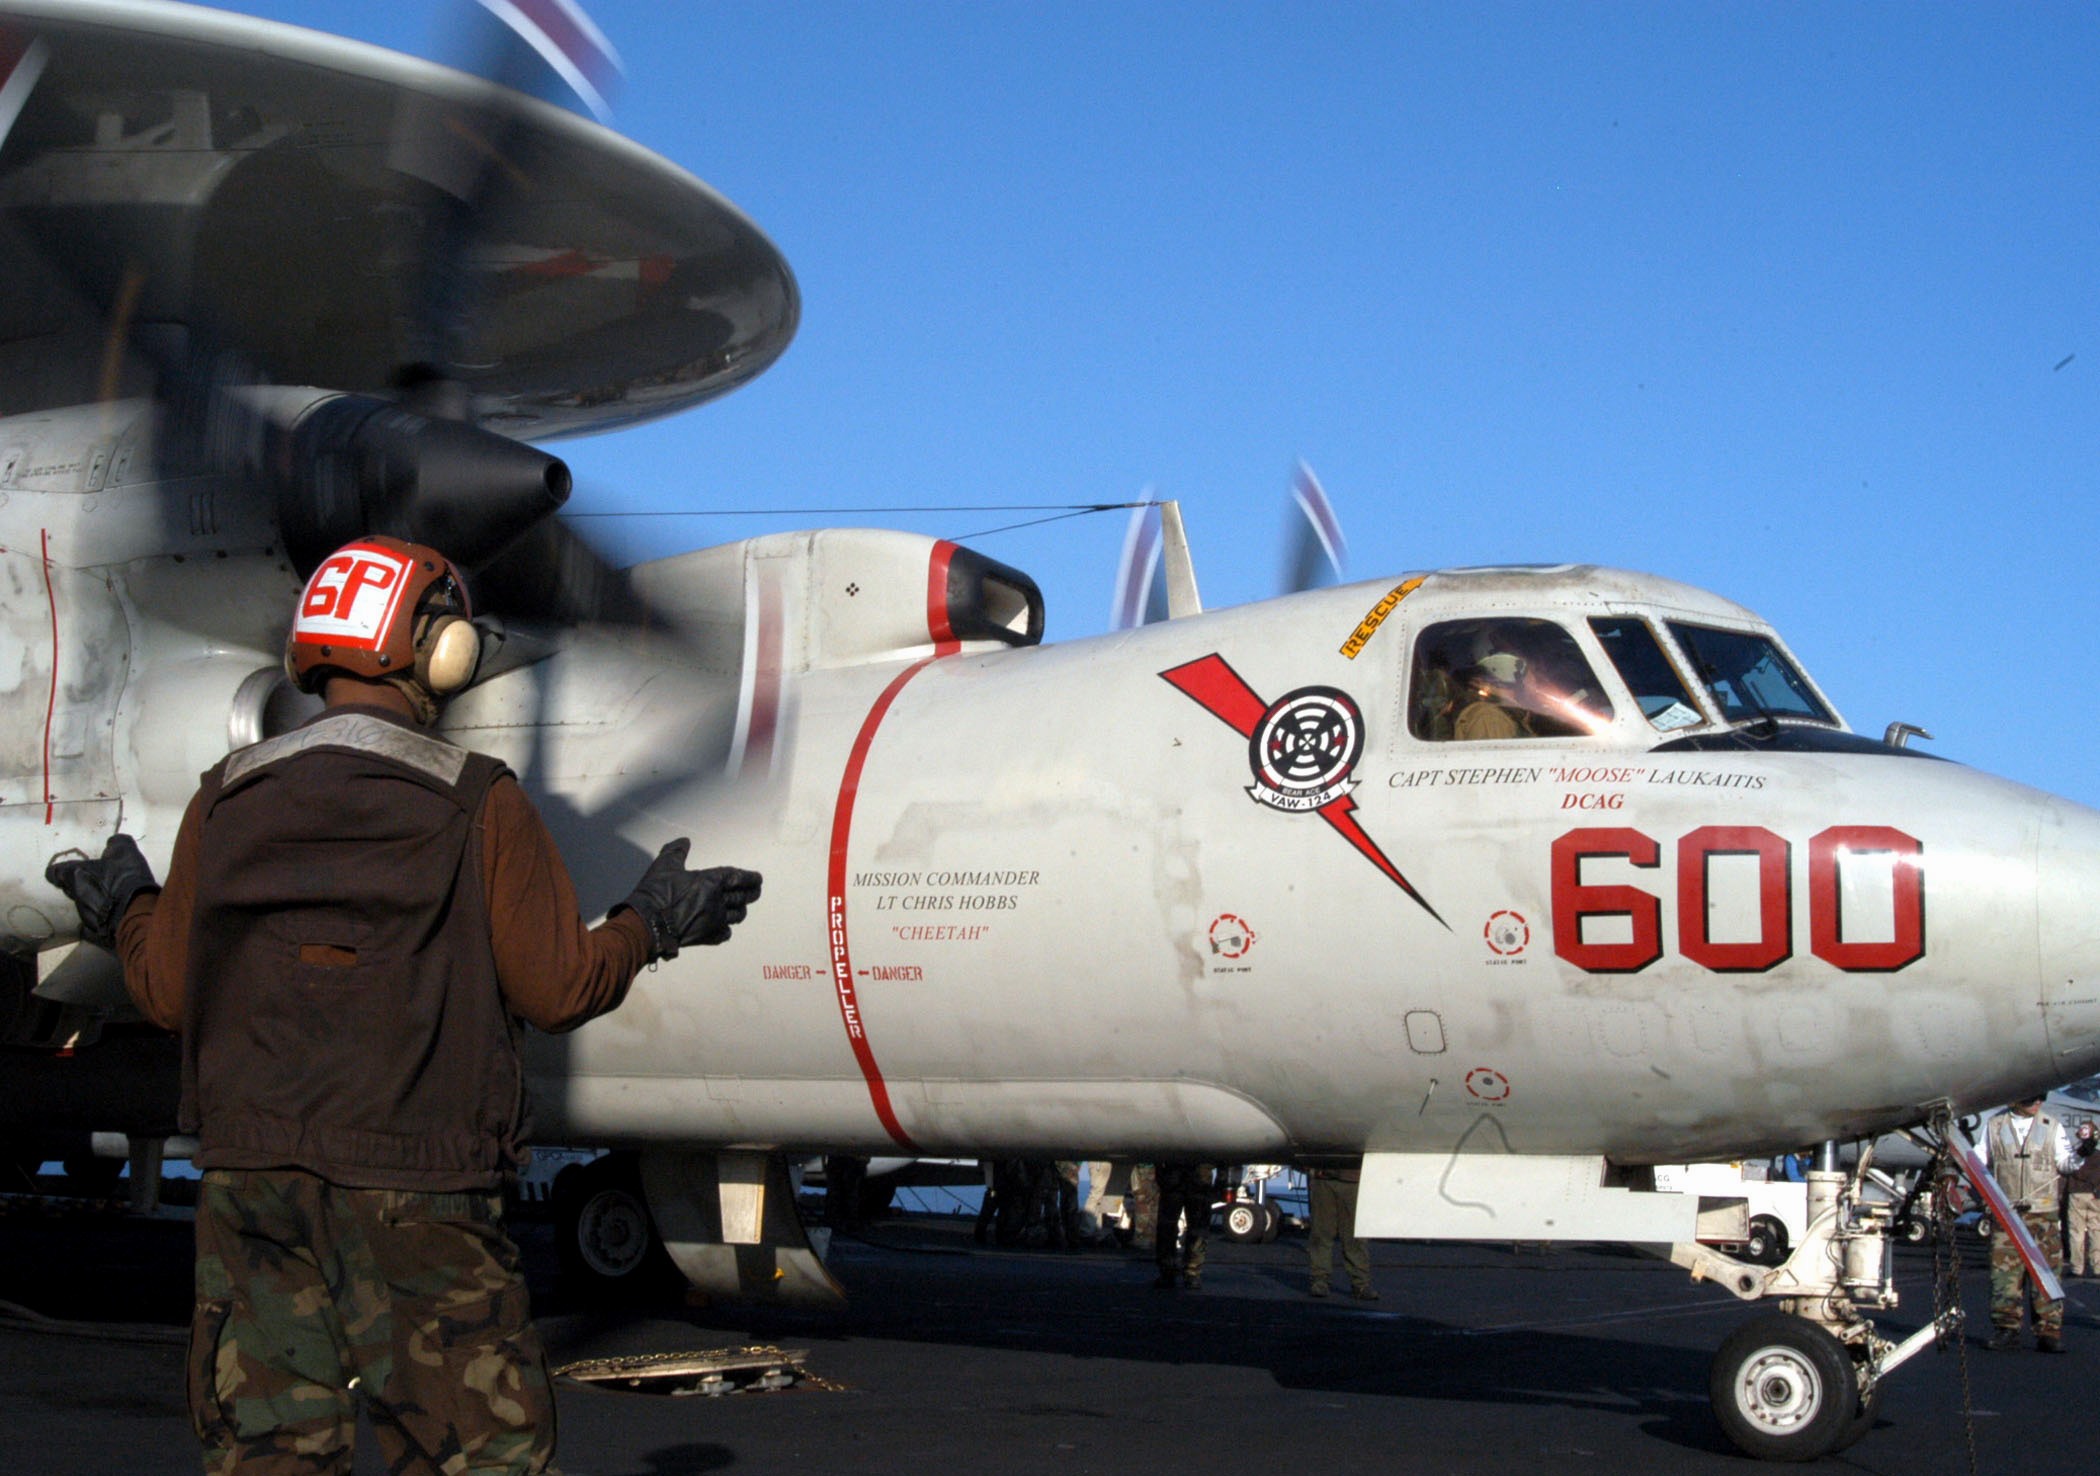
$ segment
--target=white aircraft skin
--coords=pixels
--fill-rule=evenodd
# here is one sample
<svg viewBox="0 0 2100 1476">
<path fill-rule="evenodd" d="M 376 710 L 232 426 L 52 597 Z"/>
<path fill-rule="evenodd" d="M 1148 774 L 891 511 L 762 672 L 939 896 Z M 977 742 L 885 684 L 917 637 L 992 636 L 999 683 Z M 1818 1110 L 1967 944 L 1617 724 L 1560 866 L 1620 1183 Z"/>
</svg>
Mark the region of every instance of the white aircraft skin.
<svg viewBox="0 0 2100 1476">
<path fill-rule="evenodd" d="M 1667 752 L 1602 654 L 1587 649 L 1616 717 L 1596 735 L 1470 743 L 1416 739 L 1399 720 L 1412 634 L 1439 621 L 1488 613 L 1555 619 L 1583 640 L 1587 616 L 1626 613 L 1769 633 L 1746 609 L 1667 581 L 1589 568 L 1442 572 L 1410 590 L 1352 660 L 1338 648 L 1400 579 L 1336 588 L 1043 648 L 935 642 L 925 603 L 932 539 L 837 530 L 756 540 L 648 566 L 644 584 L 695 633 L 646 643 L 585 630 L 455 702 L 446 726 L 459 741 L 508 759 L 543 802 L 593 911 L 613 904 L 666 835 L 767 874 L 767 897 L 726 947 L 691 951 L 642 975 L 622 1010 L 532 1050 L 544 1131 L 554 1140 L 897 1152 L 1207 1153 L 1235 1161 L 1393 1151 L 1597 1152 L 1624 1164 L 1754 1155 L 1915 1121 L 1940 1100 L 1969 1111 L 2100 1068 L 2099 940 L 2086 902 L 2100 864 L 2100 814 L 2010 783 L 1906 752 Z M 0 821 L 18 858 L 134 831 L 162 864 L 197 773 L 227 748 L 236 693 L 265 684 L 296 579 L 281 559 L 228 549 L 256 531 L 225 527 L 140 559 L 196 486 L 37 493 L 20 473 L 0 516 L 15 683 Z M 1162 676 L 1212 657 L 1228 665 L 1257 707 L 1309 685 L 1343 690 L 1364 716 L 1349 829 L 1254 801 L 1246 737 Z M 1570 837 L 1602 837 L 1579 882 L 1653 896 L 1657 957 L 1636 972 L 1600 972 L 1557 949 L 1554 853 Z M 1902 967 L 1834 963 L 1815 950 L 1820 912 L 1851 904 L 1863 938 L 1892 936 L 1891 869 L 1812 876 L 1818 835 L 1841 849 L 1869 828 L 1915 839 L 1921 948 Z M 1724 854 L 1707 872 L 1715 938 L 1776 938 L 1777 963 L 1723 972 L 1686 956 L 1684 859 L 1705 827 L 1755 827 L 1784 847 L 1783 917 L 1759 918 L 1756 861 Z M 5 877 L 0 909 L 19 936 L 66 939 L 69 910 L 30 867 Z M 0 440 L 80 478 L 89 457 L 44 455 L 68 420 L 0 421 Z M 784 656 L 742 682 L 746 606 Z M 61 547 L 101 544 L 108 560 L 42 573 L 44 532 Z M 165 589 L 210 582 L 179 625 Z M 748 742 L 754 705 L 777 714 L 766 752 Z M 45 706 L 52 732 L 50 820 L 42 796 Z M 47 705 L 54 603 L 62 677 Z M 1528 936 L 1491 941 L 1492 919 Z"/>
<path fill-rule="evenodd" d="M 593 915 L 616 905 L 663 841 L 690 834 L 696 862 L 761 870 L 765 895 L 730 941 L 652 966 L 616 1013 L 526 1046 L 543 1141 L 638 1149 L 649 1207 L 681 1270 L 719 1292 L 836 1294 L 784 1204 L 781 1153 L 1365 1161 L 1361 1231 L 1657 1241 L 1698 1274 L 1787 1306 L 1724 1345 L 1712 1384 L 1725 1429 L 1746 1451 L 1802 1459 L 1858 1437 L 1881 1379 L 1932 1334 L 1889 1345 L 1863 1314 L 1892 1306 L 1886 1216 L 1833 1166 L 1809 1174 L 1810 1230 L 1785 1266 L 1758 1272 L 1709 1251 L 1708 1206 L 1612 1180 L 1639 1165 L 1767 1155 L 1981 1109 L 2100 1069 L 2100 812 L 1851 732 L 1805 676 L 1792 690 L 1830 715 L 1740 720 L 1699 682 L 1671 622 L 1784 643 L 1747 608 L 1668 580 L 1587 566 L 1453 570 L 1375 580 L 1044 647 L 1027 578 L 939 540 L 870 529 L 759 538 L 645 565 L 632 575 L 651 625 L 515 625 L 484 679 L 448 707 L 444 731 L 509 763 L 540 804 Z M 133 364 L 96 404 L 46 403 L 128 338 L 90 313 L 51 326 L 20 276 L 52 265 L 0 230 L 0 406 L 0 498 L 0 941 L 14 961 L 0 1002 L 89 1065 L 96 1028 L 124 1014 L 109 955 L 75 945 L 75 909 L 42 879 L 50 856 L 130 832 L 161 869 L 201 770 L 310 712 L 280 674 L 302 505 L 227 462 L 167 456 Z M 555 192 L 470 269 L 505 280 L 498 335 L 527 366 L 459 377 L 483 426 L 550 435 L 663 414 L 743 383 L 784 350 L 800 309 L 792 276 L 758 230 L 698 181 L 607 132 L 536 105 L 524 111 Z M 149 92 L 170 64 L 180 167 L 156 170 L 114 114 L 0 179 L 0 227 L 103 209 L 157 265 L 142 312 L 182 311 L 183 256 L 134 207 L 172 182 L 204 225 L 249 162 L 290 168 L 353 216 L 381 198 L 396 97 L 444 107 L 474 88 L 451 73 L 292 30 L 167 7 L 0 0 L 0 15 L 55 38 L 76 113 L 102 106 L 79 69 L 103 61 Z M 1551 631 L 1589 666 L 1565 737 L 1425 737 L 1443 665 L 1415 659 L 1495 620 Z M 218 403 L 284 430 L 339 390 L 387 395 L 388 318 L 350 319 L 327 347 L 364 381 L 228 393 Z M 1640 622 L 1685 698 L 1650 719 L 1591 622 Z M 269 122 L 227 142 L 213 132 L 252 96 Z M 60 1028 L 19 997 L 31 957 Z M 590 327 L 563 384 L 567 332 L 585 306 Z M 237 210 L 282 210 L 282 196 L 258 189 Z"/>
<path fill-rule="evenodd" d="M 617 902 L 642 859 L 670 833 L 767 874 L 768 895 L 728 946 L 690 952 L 642 975 L 624 1009 L 534 1051 L 546 1132 L 579 1141 L 968 1152 L 1213 1153 L 1232 1160 L 1480 1147 L 1653 1163 L 1763 1153 L 1917 1120 L 1937 1100 L 1967 1111 L 2100 1068 L 2093 883 L 2100 864 L 2100 814 L 2010 783 L 1904 752 L 1666 752 L 1604 656 L 1589 652 L 1617 716 L 1595 736 L 1430 743 L 1399 722 L 1411 635 L 1429 623 L 1488 612 L 1558 620 L 1578 635 L 1589 615 L 1645 614 L 1770 633 L 1743 608 L 1667 581 L 1588 568 L 1440 572 L 1410 591 L 1351 660 L 1338 647 L 1399 579 L 1348 586 L 1036 649 L 976 641 L 936 655 L 924 594 L 937 544 L 914 536 L 841 531 L 753 540 L 648 567 L 645 584 L 697 632 L 648 644 L 587 631 L 456 702 L 446 725 L 458 740 L 508 759 L 543 801 L 593 910 Z M 269 670 L 296 579 L 280 559 L 228 549 L 258 530 L 223 527 L 141 559 L 198 488 L 145 484 L 38 494 L 19 471 L 0 516 L 14 685 L 1 816 L 12 855 L 36 858 L 128 828 L 162 859 L 199 771 L 226 749 L 235 694 Z M 1213 656 L 1228 664 L 1261 706 L 1308 685 L 1345 691 L 1364 715 L 1361 752 L 1349 774 L 1356 832 L 1252 801 L 1247 739 L 1161 675 Z M 1720 972 L 1685 956 L 1682 860 L 1696 831 L 1753 826 L 1785 843 L 1784 958 L 1755 972 Z M 1840 966 L 1815 952 L 1819 907 L 1892 918 L 1887 866 L 1819 884 L 1810 874 L 1816 836 L 1871 826 L 1916 840 L 1923 949 L 1901 968 Z M 1600 833 L 1616 851 L 1583 862 L 1581 883 L 1654 896 L 1659 956 L 1635 973 L 1590 970 L 1556 951 L 1554 845 Z M 0 910 L 20 936 L 67 937 L 67 910 L 30 867 L 6 876 Z M 746 605 L 780 624 L 781 667 L 739 695 Z M 0 421 L 0 439 L 78 479 L 89 457 L 45 455 L 67 417 Z M 1714 865 L 1708 906 L 1717 919 L 1755 913 L 1755 862 Z M 49 823 L 41 791 L 53 603 L 61 610 Z M 779 714 L 769 751 L 729 759 L 756 702 Z M 42 580 L 45 531 L 59 548 L 101 544 L 106 557 Z M 165 587 L 211 584 L 178 626 Z M 1506 912 L 1529 938 L 1498 953 L 1486 930 Z M 851 978 L 835 976 L 834 911 Z M 1215 943 L 1219 920 L 1252 942 Z"/>
<path fill-rule="evenodd" d="M 1748 1155 L 1918 1119 L 1941 1099 L 1968 1108 L 2002 1100 L 2021 1083 L 2081 1076 L 2100 1064 L 2100 1009 L 2091 986 L 2100 944 L 2082 900 L 2100 857 L 2100 815 L 2016 785 L 1905 753 L 1651 752 L 1658 736 L 1597 654 L 1617 719 L 1595 736 L 1474 743 L 1418 741 L 1397 721 L 1411 633 L 1432 622 L 1493 611 L 1561 620 L 1641 612 L 1768 632 L 1744 609 L 1664 580 L 1576 568 L 1437 573 L 1404 599 L 1352 662 L 1337 647 L 1397 580 L 1358 584 L 1035 650 L 973 646 L 935 657 L 922 620 L 883 658 L 827 668 L 824 645 L 838 591 L 810 588 L 784 637 L 814 668 L 781 674 L 783 724 L 771 766 L 715 778 L 733 729 L 694 735 L 701 778 L 623 822 L 639 848 L 668 827 L 766 872 L 768 896 L 727 950 L 681 958 L 643 976 L 627 1006 L 536 1056 L 551 1109 L 583 1139 L 849 1147 L 870 1152 L 1210 1152 L 1235 1161 L 1378 1151 L 1600 1152 L 1627 1163 Z M 1263 705 L 1307 685 L 1344 689 L 1365 716 L 1353 819 L 1422 899 L 1414 900 L 1338 827 L 1251 801 L 1247 740 L 1161 676 L 1212 655 L 1228 661 Z M 1685 957 L 1680 866 L 1702 828 L 1755 827 L 1785 846 L 1781 959 L 1753 972 L 1721 972 Z M 1657 899 L 1659 957 L 1636 973 L 1593 971 L 1556 952 L 1555 843 L 1616 831 L 1654 842 L 1654 865 L 1603 854 L 1582 864 L 1586 887 L 1633 886 Z M 1890 936 L 1890 868 L 1872 866 L 1860 833 L 1872 827 L 1916 840 L 1921 948 L 1900 968 L 1814 941 L 1819 909 L 1852 906 L 1856 937 Z M 882 546 L 862 534 L 769 539 L 691 557 L 692 573 L 806 562 L 837 583 L 877 584 Z M 1713 930 L 1757 905 L 1755 862 L 1711 867 Z M 529 735 L 482 727 L 467 702 L 460 736 L 526 763 Z M 599 809 L 584 773 L 612 768 L 594 754 L 540 780 L 575 787 L 574 810 Z M 1820 882 L 1810 864 L 1823 835 L 1863 853 Z M 926 541 L 891 536 L 903 584 L 921 586 Z M 1507 912 L 1530 937 L 1498 953 L 1486 929 Z M 602 670 L 578 683 L 611 693 L 641 682 Z M 1243 948 L 1213 946 L 1220 918 L 1253 935 Z"/>
</svg>

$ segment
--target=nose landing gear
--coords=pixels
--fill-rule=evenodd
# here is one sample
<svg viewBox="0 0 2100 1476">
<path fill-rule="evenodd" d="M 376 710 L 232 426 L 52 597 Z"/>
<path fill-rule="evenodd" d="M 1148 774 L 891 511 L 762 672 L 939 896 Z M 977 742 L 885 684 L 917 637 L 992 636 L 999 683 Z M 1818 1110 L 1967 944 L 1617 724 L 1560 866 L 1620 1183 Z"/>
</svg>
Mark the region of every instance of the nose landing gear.
<svg viewBox="0 0 2100 1476">
<path fill-rule="evenodd" d="M 1871 1148 L 1849 1174 L 1838 1167 L 1837 1144 L 1823 1144 L 1808 1182 L 1808 1229 L 1791 1254 L 1767 1270 L 1695 1243 L 1672 1245 L 1669 1258 L 1700 1279 L 1711 1279 L 1745 1300 L 1776 1299 L 1781 1310 L 1752 1319 L 1722 1343 L 1712 1366 L 1708 1389 L 1718 1421 L 1731 1442 L 1754 1458 L 1790 1462 L 1809 1461 L 1848 1447 L 1873 1427 L 1883 1382 L 1894 1369 L 1941 1337 L 1958 1336 L 1963 1314 L 1957 1302 L 1899 1344 L 1881 1337 L 1867 1314 L 1896 1307 L 1891 1245 L 1896 1233 L 1897 1206 L 1867 1200 L 1862 1194 Z"/>
</svg>

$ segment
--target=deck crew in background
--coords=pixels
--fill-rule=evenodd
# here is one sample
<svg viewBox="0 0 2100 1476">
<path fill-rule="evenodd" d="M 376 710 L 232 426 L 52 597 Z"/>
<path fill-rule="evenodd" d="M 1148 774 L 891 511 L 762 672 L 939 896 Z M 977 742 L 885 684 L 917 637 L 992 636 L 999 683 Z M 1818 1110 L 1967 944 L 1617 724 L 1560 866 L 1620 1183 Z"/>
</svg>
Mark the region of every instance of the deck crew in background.
<svg viewBox="0 0 2100 1476">
<path fill-rule="evenodd" d="M 1344 1269 L 1356 1299 L 1370 1301 L 1379 1299 L 1371 1279 L 1371 1263 L 1367 1244 L 1355 1234 L 1355 1219 L 1361 1173 L 1360 1168 L 1313 1168 L 1308 1175 L 1308 1232 L 1309 1294 L 1315 1298 L 1329 1295 L 1333 1251 L 1336 1241 L 1340 1241 Z"/>
<path fill-rule="evenodd" d="M 1986 1135 L 1988 1166 L 2054 1270 L 2061 1270 L 2063 1257 L 2059 1217 L 2060 1191 L 2064 1173 L 2079 1162 L 2057 1117 L 2042 1109 L 2042 1098 L 2035 1096 L 2016 1103 L 1992 1120 Z M 2018 1348 L 2023 1310 L 2030 1302 L 2037 1349 L 2045 1353 L 2062 1353 L 2063 1306 L 2061 1300 L 2043 1301 L 2010 1236 L 1996 1235 L 1991 1242 L 1991 1318 L 1994 1330 L 1988 1346 L 1995 1351 Z"/>
<path fill-rule="evenodd" d="M 1180 1161 L 1164 1161 L 1157 1164 L 1158 1212 L 1155 1247 L 1156 1287 L 1165 1290 L 1180 1285 L 1189 1290 L 1200 1290 L 1209 1220 L 1216 1201 L 1215 1171 L 1213 1165 Z"/>
</svg>

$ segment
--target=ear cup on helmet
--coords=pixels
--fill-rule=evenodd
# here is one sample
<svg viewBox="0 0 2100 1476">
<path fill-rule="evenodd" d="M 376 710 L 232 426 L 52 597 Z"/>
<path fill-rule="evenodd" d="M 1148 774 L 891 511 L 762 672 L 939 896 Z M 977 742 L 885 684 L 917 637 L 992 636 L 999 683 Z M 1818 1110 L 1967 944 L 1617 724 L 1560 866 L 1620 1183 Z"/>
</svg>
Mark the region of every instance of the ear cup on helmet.
<svg viewBox="0 0 2100 1476">
<path fill-rule="evenodd" d="M 442 616 L 434 620 L 417 647 L 416 676 L 434 695 L 447 696 L 465 688 L 473 680 L 480 656 L 480 634 L 471 621 L 453 616 Z"/>
</svg>

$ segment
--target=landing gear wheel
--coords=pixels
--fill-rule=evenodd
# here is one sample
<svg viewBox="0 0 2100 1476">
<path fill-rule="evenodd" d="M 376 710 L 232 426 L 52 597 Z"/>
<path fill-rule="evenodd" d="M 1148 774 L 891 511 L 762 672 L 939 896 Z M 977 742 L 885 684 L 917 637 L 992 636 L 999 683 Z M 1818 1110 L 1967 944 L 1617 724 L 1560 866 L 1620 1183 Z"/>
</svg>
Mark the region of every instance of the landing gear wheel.
<svg viewBox="0 0 2100 1476">
<path fill-rule="evenodd" d="M 1745 1257 L 1755 1264 L 1774 1267 L 1784 1264 L 1789 1253 L 1789 1240 L 1784 1224 L 1774 1216 L 1759 1214 L 1751 1218 L 1748 1228 L 1749 1237 L 1745 1243 Z"/>
<path fill-rule="evenodd" d="M 1904 1244 L 1914 1246 L 1925 1244 L 1931 1236 L 1931 1225 L 1916 1214 L 1902 1221 L 1898 1227 L 1898 1234 Z"/>
<path fill-rule="evenodd" d="M 1273 1243 L 1281 1235 L 1284 1221 L 1282 1212 L 1273 1201 L 1264 1201 L 1261 1206 L 1265 1217 L 1265 1223 L 1260 1236 L 1261 1244 Z"/>
<path fill-rule="evenodd" d="M 564 1169 L 556 1178 L 551 1197 L 555 1214 L 558 1250 L 565 1278 L 599 1292 L 644 1293 L 669 1283 L 676 1273 L 658 1235 L 641 1188 L 638 1168 L 631 1155 L 614 1153 L 585 1165 Z"/>
<path fill-rule="evenodd" d="M 1832 1448 L 1833 1453 L 1847 1450 L 1871 1430 L 1877 1420 L 1882 1389 L 1881 1383 L 1877 1380 L 1863 1398 L 1856 1399 L 1855 1411 Z M 1852 1349 L 1856 1388 L 1858 1384 L 1860 1349 Z"/>
<path fill-rule="evenodd" d="M 1223 1216 L 1223 1227 L 1227 1238 L 1238 1243 L 1255 1243 L 1260 1241 L 1267 1223 L 1262 1205 L 1250 1200 L 1237 1200 L 1225 1208 Z"/>
<path fill-rule="evenodd" d="M 1716 1355 L 1709 1380 L 1710 1400 L 1723 1431 L 1739 1449 L 1756 1458 L 1794 1462 L 1815 1460 L 1835 1449 L 1859 1418 L 1858 1383 L 1849 1351 L 1830 1332 L 1795 1316 L 1776 1312 L 1753 1319 L 1727 1338 Z"/>
</svg>

